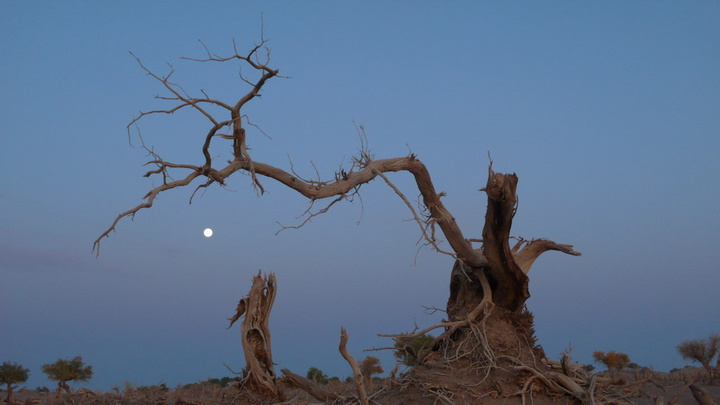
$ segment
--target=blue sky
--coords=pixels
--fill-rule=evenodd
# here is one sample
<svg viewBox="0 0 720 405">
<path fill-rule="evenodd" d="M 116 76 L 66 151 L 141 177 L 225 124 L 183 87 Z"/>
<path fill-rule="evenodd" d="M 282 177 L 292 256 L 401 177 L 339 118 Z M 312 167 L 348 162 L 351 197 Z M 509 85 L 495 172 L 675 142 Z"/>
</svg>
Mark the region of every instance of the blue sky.
<svg viewBox="0 0 720 405">
<path fill-rule="evenodd" d="M 538 338 L 552 359 L 572 343 L 576 359 L 589 364 L 593 350 L 626 351 L 634 362 L 666 371 L 686 364 L 673 349 L 682 341 L 719 332 L 720 184 L 720 5 L 712 2 L 376 2 L 0 2 L 0 135 L 0 167 L 4 174 L 0 191 L 0 361 L 16 361 L 31 369 L 30 388 L 51 384 L 39 370 L 42 364 L 79 355 L 96 369 L 89 387 L 104 390 L 123 383 L 176 385 L 229 374 L 223 363 L 238 371 L 244 364 L 238 330 L 226 330 L 227 319 L 259 269 L 277 274 L 279 290 L 271 321 L 275 362 L 302 375 L 311 365 L 343 378 L 351 372 L 337 350 L 341 325 L 350 333 L 349 349 L 357 358 L 377 354 L 391 370 L 392 353 L 362 351 L 392 344 L 376 334 L 403 332 L 438 322 L 441 315 L 425 315 L 423 307 L 445 307 L 451 259 L 415 245 L 419 235 L 405 206 L 386 185 L 376 180 L 363 188 L 363 203 L 343 204 L 302 229 L 275 234 L 279 223 L 293 224 L 308 205 L 300 196 L 266 180 L 267 195 L 256 197 L 246 176 L 232 177 L 227 190 L 212 188 L 188 205 L 191 189 L 171 191 L 104 241 L 99 259 L 91 254 L 92 241 L 123 211 L 138 204 L 153 182 L 142 177 L 146 153 L 129 145 L 125 127 L 139 111 L 165 107 L 152 97 L 163 90 L 142 72 L 129 51 L 161 74 L 173 63 L 176 81 L 196 95 L 202 88 L 218 99 L 234 100 L 245 91 L 235 66 L 204 65 L 180 60 L 179 56 L 204 57 L 199 39 L 220 55 L 230 54 L 234 38 L 242 50 L 259 41 L 262 14 L 265 37 L 270 40 L 271 64 L 289 79 L 272 79 L 246 112 L 272 139 L 252 131 L 249 142 L 254 159 L 289 169 L 288 155 L 297 171 L 313 177 L 313 164 L 328 177 L 360 147 L 354 123 L 365 125 L 371 150 L 377 158 L 405 156 L 411 150 L 428 166 L 436 186 L 467 237 L 479 237 L 485 208 L 484 184 L 490 151 L 497 171 L 518 173 L 520 201 L 513 234 L 527 238 L 544 237 L 575 245 L 582 258 L 548 252 L 532 267 L 529 307 L 535 314 Z M 203 159 L 198 148 L 207 128 L 202 118 L 188 113 L 141 121 L 142 136 L 167 160 L 195 163 Z M 417 194 L 407 173 L 390 177 L 411 198 Z M 216 230 L 212 238 L 202 237 L 206 226 Z"/>
</svg>

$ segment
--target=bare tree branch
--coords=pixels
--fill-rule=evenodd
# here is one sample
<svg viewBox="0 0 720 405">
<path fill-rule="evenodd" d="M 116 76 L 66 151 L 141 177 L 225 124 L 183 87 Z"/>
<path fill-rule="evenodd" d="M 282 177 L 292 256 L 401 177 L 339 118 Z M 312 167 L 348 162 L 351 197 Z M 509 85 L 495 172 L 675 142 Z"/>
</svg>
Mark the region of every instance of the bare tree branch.
<svg viewBox="0 0 720 405">
<path fill-rule="evenodd" d="M 421 220 L 413 206 L 402 192 L 381 172 L 375 173 L 384 180 L 403 201 L 410 210 L 413 215 L 413 219 L 418 225 L 422 234 L 422 238 L 430 245 L 434 247 L 436 251 L 456 258 L 455 254 L 444 250 L 439 247 L 433 233 L 429 236 L 426 229 L 431 226 L 429 222 L 433 219 L 425 220 Z"/>
<path fill-rule="evenodd" d="M 412 154 L 406 157 L 375 160 L 367 148 L 367 139 L 363 126 L 356 126 L 361 142 L 361 150 L 352 160 L 352 167 L 348 173 L 341 168 L 332 181 L 323 181 L 318 172 L 316 180 L 306 180 L 297 175 L 291 167 L 292 174 L 280 168 L 253 160 L 248 152 L 247 135 L 241 110 L 249 101 L 260 95 L 260 91 L 268 80 L 278 75 L 279 71 L 269 67 L 270 51 L 264 39 L 244 55 L 240 55 L 234 45 L 235 54 L 227 57 L 220 57 L 211 53 L 207 47 L 201 42 L 207 57 L 203 59 L 182 58 L 186 60 L 206 63 L 236 60 L 258 72 L 260 76 L 251 83 L 251 89 L 232 104 L 209 98 L 203 90 L 201 98 L 191 96 L 180 86 L 169 81 L 174 71 L 172 67 L 166 76 L 157 75 L 145 66 L 139 58 L 133 55 L 143 71 L 160 83 L 173 96 L 160 99 L 178 103 L 170 108 L 141 112 L 127 127 L 137 125 L 140 119 L 152 114 L 170 114 L 189 106 L 212 123 L 204 137 L 201 148 L 203 164 L 183 164 L 171 163 L 162 159 L 150 149 L 146 148 L 154 157 L 149 163 L 158 166 L 155 170 L 149 171 L 146 176 L 163 175 L 163 184 L 150 190 L 145 197 L 147 201 L 119 215 L 111 225 L 94 243 L 93 248 L 99 254 L 100 241 L 114 231 L 118 221 L 127 216 L 133 217 L 139 210 L 151 207 L 155 197 L 163 191 L 188 185 L 198 177 L 206 177 L 206 182 L 197 186 L 195 190 L 208 187 L 213 183 L 225 184 L 225 180 L 238 171 L 248 173 L 258 194 L 264 194 L 264 188 L 260 182 L 259 176 L 272 179 L 294 190 L 310 200 L 311 206 L 319 199 L 334 198 L 326 207 L 315 213 L 306 210 L 307 217 L 301 225 L 282 228 L 294 228 L 302 226 L 315 216 L 325 212 L 338 202 L 359 194 L 360 187 L 379 176 L 394 190 L 410 209 L 421 230 L 422 238 L 440 252 L 451 255 L 471 267 L 481 267 L 488 263 L 482 251 L 473 249 L 471 242 L 465 239 L 455 219 L 440 200 L 444 193 L 437 193 L 426 166 Z M 422 198 L 421 208 L 427 210 L 423 217 L 415 210 L 401 191 L 391 183 L 386 174 L 401 171 L 411 173 Z M 559 245 L 549 241 L 532 241 L 518 256 L 524 267 L 528 265 L 543 251 L 553 249 L 575 254 L 568 245 Z M 209 152 L 214 139 L 232 139 L 232 159 L 222 167 L 217 167 Z M 491 167 L 488 184 L 488 193 L 501 192 L 506 183 L 514 188 L 517 178 L 506 176 L 510 183 L 495 175 Z M 435 238 L 435 224 L 441 229 L 453 252 L 440 249 Z M 189 171 L 183 180 L 167 182 L 168 169 Z M 214 116 L 204 108 L 204 104 L 218 106 L 230 115 L 221 119 Z M 218 134 L 219 129 L 231 127 L 231 134 Z M 517 200 L 507 201 L 513 213 Z M 500 234 L 489 237 L 492 245 L 493 239 L 505 236 Z M 501 184 L 499 191 L 495 191 L 494 183 Z M 509 231 L 509 222 L 502 231 Z M 263 49 L 265 53 L 262 61 L 260 53 Z M 246 118 L 247 124 L 257 127 Z M 521 269 L 514 265 L 507 269 Z M 522 278 L 524 270 L 518 272 Z M 499 250 L 510 249 L 503 246 Z M 483 234 L 483 240 L 489 240 Z"/>
<path fill-rule="evenodd" d="M 580 257 L 581 253 L 574 251 L 572 245 L 563 244 L 559 244 L 553 241 L 545 239 L 536 239 L 529 242 L 522 240 L 513 248 L 514 258 L 523 273 L 527 274 L 535 260 L 543 253 L 547 251 L 553 250 Z M 525 245 L 521 250 L 517 251 L 523 243 Z"/>
<path fill-rule="evenodd" d="M 346 346 L 348 339 L 347 331 L 341 326 L 341 339 L 339 347 L 339 351 L 349 364 L 353 372 L 353 376 L 361 405 L 368 405 L 367 393 L 364 386 L 364 379 L 359 367 L 355 359 L 347 350 Z"/>
</svg>

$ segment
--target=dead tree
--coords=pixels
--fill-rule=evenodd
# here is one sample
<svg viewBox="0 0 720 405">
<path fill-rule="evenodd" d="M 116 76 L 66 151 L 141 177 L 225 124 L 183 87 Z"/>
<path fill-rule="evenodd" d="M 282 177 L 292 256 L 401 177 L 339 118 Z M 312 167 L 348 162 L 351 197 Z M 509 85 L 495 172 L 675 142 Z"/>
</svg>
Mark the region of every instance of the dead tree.
<svg viewBox="0 0 720 405">
<path fill-rule="evenodd" d="M 271 336 L 269 328 L 269 319 L 276 294 L 276 279 L 273 273 L 263 278 L 260 271 L 253 279 L 253 283 L 248 295 L 240 300 L 237 306 L 235 315 L 228 319 L 230 323 L 228 329 L 239 319 L 244 316 L 241 326 L 241 341 L 247 365 L 243 371 L 243 378 L 240 385 L 262 399 L 269 399 L 282 398 L 282 394 L 277 386 L 272 353 Z"/>
<path fill-rule="evenodd" d="M 253 78 L 241 76 L 248 85 L 248 91 L 230 103 L 215 99 L 204 92 L 198 97 L 189 95 L 184 89 L 170 80 L 173 70 L 163 76 L 152 72 L 136 57 L 141 69 L 157 81 L 167 94 L 157 98 L 171 104 L 165 109 L 142 112 L 128 126 L 128 132 L 147 116 L 173 113 L 185 109 L 195 110 L 200 118 L 208 122 L 208 132 L 198 136 L 198 163 L 179 163 L 164 159 L 143 144 L 152 158 L 147 164 L 155 167 L 144 176 L 158 176 L 163 182 L 143 196 L 146 201 L 119 215 L 94 243 L 94 250 L 99 254 L 101 240 L 114 231 L 119 221 L 153 205 L 156 197 L 164 191 L 195 184 L 195 191 L 216 184 L 224 186 L 225 180 L 237 172 L 246 173 L 258 194 L 264 194 L 263 178 L 274 180 L 298 192 L 310 201 L 305 220 L 296 227 L 302 227 L 312 217 L 326 212 L 335 204 L 358 194 L 363 185 L 379 177 L 391 187 L 410 209 L 426 244 L 454 258 L 455 262 L 450 275 L 450 295 L 447 305 L 447 323 L 435 326 L 447 329 L 432 348 L 436 351 L 445 350 L 446 355 L 462 353 L 464 349 L 482 353 L 487 360 L 482 367 L 493 367 L 499 360 L 520 370 L 539 354 L 534 341 L 532 316 L 525 311 L 525 302 L 530 297 L 528 273 L 533 263 L 543 252 L 554 250 L 573 255 L 580 255 L 570 246 L 543 239 L 526 241 L 521 239 L 514 246 L 510 246 L 511 227 L 517 204 L 516 192 L 518 177 L 514 174 L 501 174 L 493 171 L 491 161 L 485 188 L 488 203 L 481 240 L 469 239 L 464 236 L 454 217 L 442 202 L 443 193 L 437 192 L 426 167 L 415 155 L 375 160 L 364 141 L 364 129 L 360 127 L 362 146 L 349 168 L 341 169 L 327 180 L 303 178 L 292 170 L 288 171 L 253 159 L 248 148 L 248 135 L 258 130 L 244 113 L 245 106 L 260 94 L 261 89 L 272 79 L 279 76 L 279 71 L 270 67 L 270 52 L 264 40 L 245 54 L 240 54 L 235 46 L 233 55 L 222 57 L 209 52 L 201 59 L 184 58 L 203 63 L 218 63 L 238 61 L 255 74 Z M 421 197 L 421 210 L 416 210 L 407 197 L 386 176 L 393 172 L 406 172 L 412 175 Z M 230 159 L 223 161 L 212 158 L 209 146 L 226 141 Z M 436 228 L 440 229 L 450 248 L 443 250 L 436 239 Z M 467 340 L 471 334 L 479 342 L 467 346 Z M 327 201 L 324 207 L 316 209 L 315 204 L 322 200 Z M 471 243 L 482 241 L 482 248 L 475 248 Z M 174 181 L 170 174 L 180 175 Z"/>
</svg>

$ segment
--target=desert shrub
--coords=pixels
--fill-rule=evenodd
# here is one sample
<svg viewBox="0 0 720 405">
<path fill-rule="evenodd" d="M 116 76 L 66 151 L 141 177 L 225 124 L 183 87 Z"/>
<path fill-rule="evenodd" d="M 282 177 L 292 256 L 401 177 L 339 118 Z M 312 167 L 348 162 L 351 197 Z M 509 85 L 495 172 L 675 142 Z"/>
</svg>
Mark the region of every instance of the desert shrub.
<svg viewBox="0 0 720 405">
<path fill-rule="evenodd" d="M 314 367 L 310 367 L 305 377 L 317 383 L 322 384 L 327 384 L 328 380 L 328 376 L 322 372 L 323 371 L 319 369 Z"/>
<path fill-rule="evenodd" d="M 211 378 L 207 380 L 206 381 L 211 384 L 218 385 L 222 387 L 227 387 L 230 383 L 234 381 L 236 379 L 229 377 L 223 377 L 219 379 L 217 378 Z"/>
<path fill-rule="evenodd" d="M 409 366 L 414 366 L 417 362 L 417 356 L 420 351 L 426 348 L 429 348 L 434 341 L 434 337 L 430 335 L 425 334 L 410 338 L 398 338 L 395 343 L 395 351 L 394 356 L 402 363 Z"/>
<path fill-rule="evenodd" d="M 162 383 L 158 385 L 142 386 L 138 387 L 137 390 L 141 392 L 157 392 L 155 391 L 164 392 L 169 392 L 170 389 L 167 387 L 165 383 Z"/>
<path fill-rule="evenodd" d="M 713 359 L 717 354 L 720 347 L 720 335 L 714 334 L 703 340 L 702 339 L 686 341 L 677 346 L 677 349 L 680 355 L 685 359 L 700 363 L 707 371 L 711 378 L 714 377 L 715 371 L 710 364 Z M 716 368 L 720 370 L 720 356 Z"/>
<path fill-rule="evenodd" d="M 607 352 L 597 351 L 593 353 L 593 357 L 596 362 L 605 365 L 609 371 L 617 371 L 629 366 L 631 362 L 628 354 L 612 351 Z"/>
<path fill-rule="evenodd" d="M 373 390 L 373 374 L 378 374 L 383 373 L 383 369 L 381 363 L 379 359 L 373 356 L 367 356 L 361 363 L 359 367 L 364 379 L 368 389 Z"/>
<path fill-rule="evenodd" d="M 35 391 L 39 393 L 46 393 L 50 392 L 49 388 L 45 386 L 41 386 L 43 387 L 36 387 Z"/>
<path fill-rule="evenodd" d="M 361 373 L 367 378 L 371 378 L 375 374 L 379 374 L 384 372 L 379 359 L 373 356 L 368 356 L 361 362 L 360 367 Z"/>
<path fill-rule="evenodd" d="M 25 382 L 29 377 L 29 369 L 23 368 L 19 363 L 4 362 L 0 367 L 0 384 L 5 384 L 7 387 L 7 403 L 13 403 L 13 389 L 17 388 L 13 384 Z"/>
<path fill-rule="evenodd" d="M 42 366 L 42 372 L 46 374 L 50 380 L 57 381 L 58 383 L 58 390 L 64 390 L 67 392 L 71 392 L 70 388 L 66 383 L 70 381 L 87 381 L 92 377 L 93 373 L 92 366 L 85 365 L 80 356 L 77 356 L 70 360 L 60 359 L 54 363 L 46 364 Z"/>
</svg>

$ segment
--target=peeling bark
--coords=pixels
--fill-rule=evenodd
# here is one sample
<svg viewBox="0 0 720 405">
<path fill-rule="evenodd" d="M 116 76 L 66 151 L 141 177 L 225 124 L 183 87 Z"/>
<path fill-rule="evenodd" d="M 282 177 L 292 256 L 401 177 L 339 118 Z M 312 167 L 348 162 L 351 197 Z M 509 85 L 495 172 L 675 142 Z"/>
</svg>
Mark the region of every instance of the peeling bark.
<svg viewBox="0 0 720 405">
<path fill-rule="evenodd" d="M 580 256 L 579 252 L 574 251 L 571 245 L 559 244 L 547 239 L 534 240 L 527 243 L 523 240 L 511 248 L 509 243 L 511 227 L 517 204 L 517 197 L 516 193 L 518 178 L 515 174 L 505 174 L 493 172 L 491 163 L 486 186 L 484 190 L 487 195 L 487 207 L 483 232 L 483 248 L 474 250 L 474 256 L 480 258 L 474 262 L 464 260 L 460 254 L 451 271 L 450 284 L 450 294 L 446 309 L 450 321 L 462 319 L 480 302 L 486 294 L 481 282 L 481 273 L 487 278 L 492 296 L 492 303 L 513 313 L 517 313 L 523 309 L 525 301 L 530 297 L 528 272 L 536 259 L 544 252 L 554 250 L 573 255 Z"/>
<path fill-rule="evenodd" d="M 491 165 L 485 191 L 488 197 L 488 201 L 483 232 L 483 253 L 489 264 L 483 270 L 488 278 L 493 289 L 493 301 L 501 307 L 513 311 L 519 311 L 530 296 L 528 287 L 529 279 L 514 260 L 509 243 L 510 232 L 517 202 L 516 190 L 518 179 L 515 173 L 511 175 L 493 172 Z"/>
<path fill-rule="evenodd" d="M 241 327 L 241 341 L 246 361 L 246 367 L 243 371 L 243 385 L 254 393 L 267 398 L 277 398 L 282 396 L 276 385 L 276 376 L 272 358 L 271 337 L 269 329 L 269 318 L 276 295 L 276 279 L 273 273 L 263 278 L 260 271 L 253 279 L 253 283 L 248 296 L 241 299 L 237 306 L 235 315 L 229 319 L 230 323 L 228 329 L 239 319 L 244 315 Z"/>
</svg>

